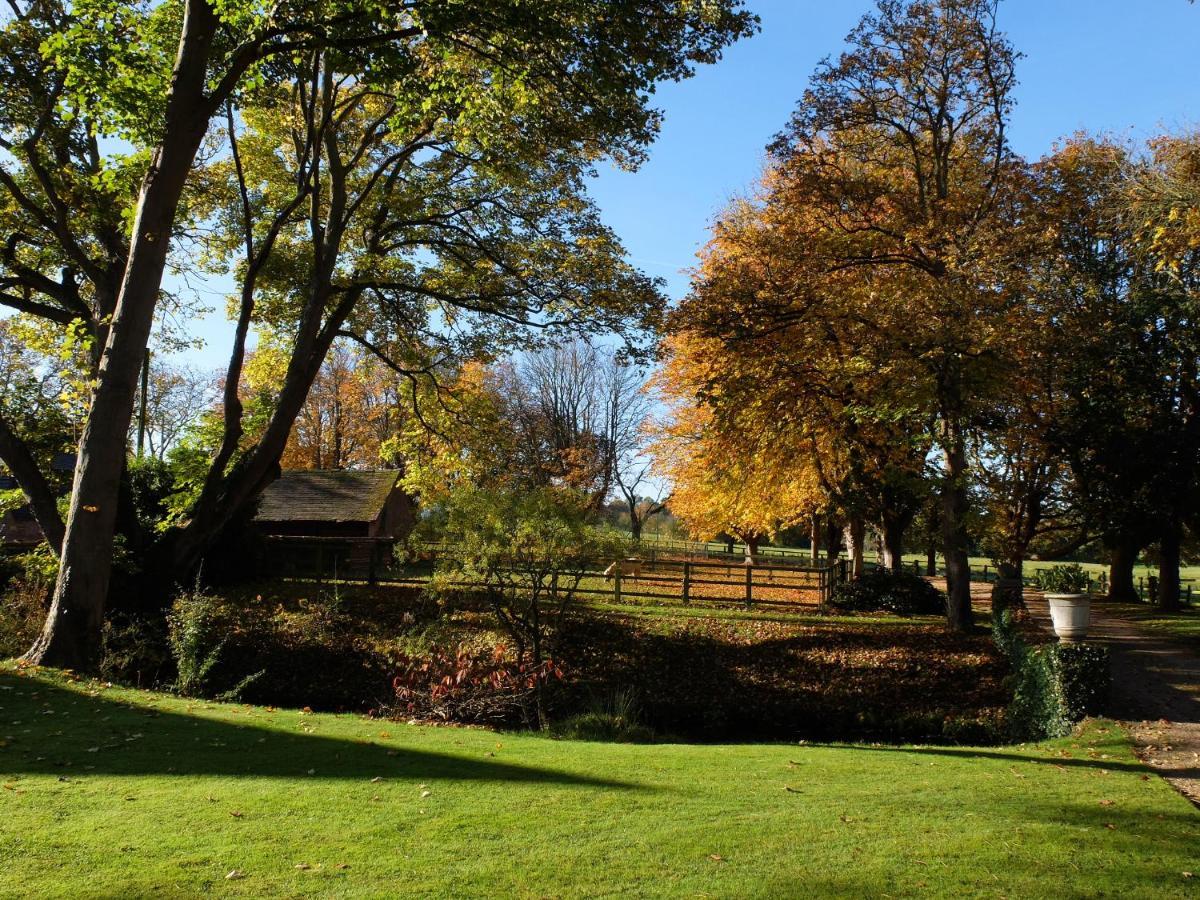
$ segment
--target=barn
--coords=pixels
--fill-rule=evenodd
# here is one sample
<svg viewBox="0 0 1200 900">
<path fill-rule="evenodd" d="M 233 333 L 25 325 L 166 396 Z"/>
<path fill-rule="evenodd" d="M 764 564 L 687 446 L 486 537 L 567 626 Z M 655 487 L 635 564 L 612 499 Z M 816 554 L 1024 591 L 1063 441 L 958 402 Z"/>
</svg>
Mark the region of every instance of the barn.
<svg viewBox="0 0 1200 900">
<path fill-rule="evenodd" d="M 320 577 L 373 577 L 390 560 L 396 543 L 409 535 L 415 520 L 415 503 L 397 484 L 401 473 L 395 470 L 349 471 L 312 470 L 308 471 L 286 471 L 263 492 L 253 524 L 265 540 L 264 568 L 268 574 L 313 575 Z"/>
</svg>

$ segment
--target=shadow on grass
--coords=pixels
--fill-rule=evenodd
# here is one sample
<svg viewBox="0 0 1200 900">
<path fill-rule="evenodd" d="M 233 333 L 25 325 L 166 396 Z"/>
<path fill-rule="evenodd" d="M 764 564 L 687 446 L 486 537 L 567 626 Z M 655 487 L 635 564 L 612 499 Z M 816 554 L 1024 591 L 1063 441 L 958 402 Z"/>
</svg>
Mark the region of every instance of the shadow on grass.
<svg viewBox="0 0 1200 900">
<path fill-rule="evenodd" d="M 204 701 L 195 703 L 196 715 L 157 709 L 151 699 L 146 706 L 68 689 L 51 681 L 0 672 L 0 772 L 8 774 L 50 774 L 68 777 L 99 774 L 186 776 L 201 775 L 336 779 L 401 778 L 538 783 L 638 790 L 640 785 L 499 761 L 480 743 L 475 757 L 413 748 L 427 732 L 408 732 L 403 747 L 382 736 L 408 727 L 381 720 L 378 725 L 379 738 L 354 740 L 292 730 L 299 723 L 321 723 L 294 711 L 246 710 L 258 719 L 243 724 L 207 717 Z"/>
</svg>

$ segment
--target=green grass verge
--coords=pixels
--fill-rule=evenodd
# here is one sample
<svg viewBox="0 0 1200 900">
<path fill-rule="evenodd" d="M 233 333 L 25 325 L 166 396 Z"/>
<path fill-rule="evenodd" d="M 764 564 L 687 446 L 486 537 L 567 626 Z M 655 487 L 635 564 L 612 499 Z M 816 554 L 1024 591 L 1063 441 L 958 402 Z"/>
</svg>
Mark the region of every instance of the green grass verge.
<svg viewBox="0 0 1200 900">
<path fill-rule="evenodd" d="M 1074 739 L 1007 749 L 816 745 L 638 746 L 558 742 L 544 738 L 201 702 L 17 671 L 0 666 L 0 803 L 0 894 L 17 897 L 192 896 L 206 891 L 235 896 L 792 896 L 1195 896 L 1196 882 L 1182 873 L 1200 871 L 1200 813 L 1136 761 L 1122 732 L 1110 723 L 1094 723 Z"/>
<path fill-rule="evenodd" d="M 1101 607 L 1129 620 L 1146 629 L 1172 639 L 1200 647 L 1200 609 L 1184 609 L 1177 612 L 1164 612 L 1144 604 L 1127 604 L 1105 603 Z"/>
</svg>

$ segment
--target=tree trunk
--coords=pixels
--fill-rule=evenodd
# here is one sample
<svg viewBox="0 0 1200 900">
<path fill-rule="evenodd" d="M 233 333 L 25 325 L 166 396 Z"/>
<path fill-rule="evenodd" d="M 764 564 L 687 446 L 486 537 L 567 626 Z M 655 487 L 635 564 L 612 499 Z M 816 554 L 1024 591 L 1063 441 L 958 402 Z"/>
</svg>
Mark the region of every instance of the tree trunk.
<svg viewBox="0 0 1200 900">
<path fill-rule="evenodd" d="M 926 575 L 929 577 L 935 577 L 937 573 L 937 549 L 935 539 L 931 537 L 926 549 Z"/>
<path fill-rule="evenodd" d="M 827 529 L 825 537 L 825 545 L 827 549 L 828 564 L 833 565 L 837 564 L 839 560 L 842 548 L 842 543 L 839 539 L 841 534 L 841 530 L 832 518 L 828 520 Z"/>
<path fill-rule="evenodd" d="M 1110 552 L 1109 582 L 1107 599 L 1116 602 L 1135 603 L 1140 601 L 1134 582 L 1134 571 L 1139 550 L 1136 542 L 1126 538 L 1119 538 L 1112 546 Z"/>
<path fill-rule="evenodd" d="M 198 568 L 205 554 L 227 524 L 247 508 L 277 476 L 279 461 L 286 447 L 292 426 L 301 409 L 334 337 L 357 300 L 357 294 L 346 293 L 324 325 L 320 324 L 320 312 L 326 308 L 329 294 L 326 286 L 314 286 L 308 309 L 316 318 L 299 338 L 272 416 L 258 444 L 232 469 L 227 477 L 199 500 L 193 509 L 190 521 L 175 537 L 169 548 L 169 571 L 187 576 Z"/>
<path fill-rule="evenodd" d="M 819 521 L 815 516 L 810 523 L 810 547 L 811 563 L 814 567 L 820 565 L 820 556 L 821 542 Z"/>
<path fill-rule="evenodd" d="M 881 525 L 882 545 L 881 566 L 894 573 L 899 573 L 902 569 L 904 526 L 900 522 L 886 516 Z"/>
<path fill-rule="evenodd" d="M 632 540 L 635 544 L 640 544 L 642 539 L 643 523 L 641 519 L 631 510 L 630 523 L 630 528 Z"/>
<path fill-rule="evenodd" d="M 844 530 L 845 542 L 850 561 L 850 569 L 851 577 L 855 579 L 861 577 L 863 573 L 865 532 L 865 525 L 862 518 L 856 516 L 851 518 Z"/>
<path fill-rule="evenodd" d="M 967 457 L 964 438 L 959 429 L 951 423 L 946 426 L 946 438 L 943 450 L 945 473 L 942 495 L 942 518 L 943 552 L 946 564 L 948 588 L 947 618 L 950 628 L 961 633 L 969 632 L 973 625 L 969 557 L 969 539 L 964 525 L 969 506 L 967 483 Z"/>
<path fill-rule="evenodd" d="M 1158 588 L 1156 602 L 1158 609 L 1166 611 L 1174 611 L 1180 609 L 1180 549 L 1182 528 L 1177 517 L 1171 514 L 1164 526 L 1164 531 L 1160 539 L 1159 569 Z"/>
<path fill-rule="evenodd" d="M 7 421 L 0 415 L 0 458 L 9 469 L 29 502 L 32 513 L 47 542 L 57 555 L 61 553 L 65 530 L 64 524 L 59 513 L 54 493 L 27 446 L 11 429 Z"/>
<path fill-rule="evenodd" d="M 172 84 L 167 99 L 164 138 L 152 158 L 140 192 L 129 259 L 110 329 L 80 446 L 54 598 L 43 631 L 24 658 L 36 664 L 87 670 L 96 663 L 112 564 L 114 523 L 135 397 L 180 197 L 208 122 L 204 96 L 207 62 L 216 25 L 215 15 L 205 2 L 194 0 L 187 5 Z"/>
</svg>

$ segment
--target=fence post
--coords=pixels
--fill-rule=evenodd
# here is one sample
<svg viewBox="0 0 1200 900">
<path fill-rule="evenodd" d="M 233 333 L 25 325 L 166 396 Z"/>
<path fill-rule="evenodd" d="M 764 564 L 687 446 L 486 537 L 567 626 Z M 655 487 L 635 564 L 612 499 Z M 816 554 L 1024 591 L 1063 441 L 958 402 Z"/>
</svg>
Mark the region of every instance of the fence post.
<svg viewBox="0 0 1200 900">
<path fill-rule="evenodd" d="M 682 601 L 684 605 L 689 604 L 691 568 L 691 563 L 685 560 L 683 566 Z"/>
<path fill-rule="evenodd" d="M 747 564 L 745 568 L 745 605 L 748 610 L 752 608 L 752 590 L 753 568 L 751 565 Z"/>
<path fill-rule="evenodd" d="M 614 574 L 614 603 L 621 603 L 622 585 L 622 578 L 619 564 L 616 571 Z"/>
</svg>

